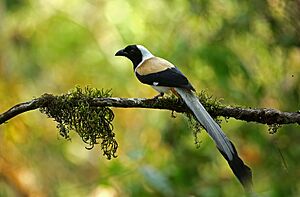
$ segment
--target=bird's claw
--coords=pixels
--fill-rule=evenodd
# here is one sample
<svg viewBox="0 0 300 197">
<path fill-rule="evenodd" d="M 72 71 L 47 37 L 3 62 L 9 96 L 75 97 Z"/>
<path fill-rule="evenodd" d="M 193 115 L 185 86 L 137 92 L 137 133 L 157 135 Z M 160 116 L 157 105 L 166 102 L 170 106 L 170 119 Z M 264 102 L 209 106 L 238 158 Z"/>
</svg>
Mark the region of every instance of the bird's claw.
<svg viewBox="0 0 300 197">
<path fill-rule="evenodd" d="M 164 95 L 164 93 L 161 93 L 152 98 L 154 99 L 158 99 L 159 97 L 163 97 Z"/>
</svg>

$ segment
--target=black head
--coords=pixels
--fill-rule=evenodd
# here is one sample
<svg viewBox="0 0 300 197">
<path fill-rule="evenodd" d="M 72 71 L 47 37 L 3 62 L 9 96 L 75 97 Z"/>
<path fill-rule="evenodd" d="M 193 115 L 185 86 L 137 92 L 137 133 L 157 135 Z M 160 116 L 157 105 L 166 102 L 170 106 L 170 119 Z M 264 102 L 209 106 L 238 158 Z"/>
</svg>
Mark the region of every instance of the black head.
<svg viewBox="0 0 300 197">
<path fill-rule="evenodd" d="M 141 51 L 138 47 L 137 45 L 129 45 L 123 49 L 119 50 L 115 55 L 116 56 L 122 56 L 126 57 L 131 60 L 134 66 L 134 68 L 137 67 L 140 62 L 142 62 L 143 58 L 143 55 Z"/>
</svg>

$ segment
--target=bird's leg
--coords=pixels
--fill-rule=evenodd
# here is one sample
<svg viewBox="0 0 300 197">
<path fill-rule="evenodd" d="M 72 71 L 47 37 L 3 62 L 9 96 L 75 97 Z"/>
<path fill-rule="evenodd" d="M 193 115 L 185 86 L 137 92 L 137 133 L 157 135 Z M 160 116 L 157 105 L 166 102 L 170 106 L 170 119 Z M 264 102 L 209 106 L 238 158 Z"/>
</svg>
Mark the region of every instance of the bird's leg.
<svg viewBox="0 0 300 197">
<path fill-rule="evenodd" d="M 161 91 L 159 94 L 152 98 L 154 99 L 158 99 L 159 97 L 163 97 L 164 95 L 163 91 L 162 93 Z"/>
<path fill-rule="evenodd" d="M 173 94 L 179 98 L 180 100 L 181 98 L 182 97 L 178 94 L 174 88 L 171 89 L 171 90 Z"/>
</svg>

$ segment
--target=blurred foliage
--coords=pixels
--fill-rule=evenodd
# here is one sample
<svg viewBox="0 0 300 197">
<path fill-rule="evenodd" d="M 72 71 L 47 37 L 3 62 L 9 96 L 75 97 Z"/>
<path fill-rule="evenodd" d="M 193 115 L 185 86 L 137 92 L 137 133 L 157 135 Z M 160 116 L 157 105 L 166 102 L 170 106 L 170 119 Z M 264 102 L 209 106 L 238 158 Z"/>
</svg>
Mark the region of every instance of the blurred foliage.
<svg viewBox="0 0 300 197">
<path fill-rule="evenodd" d="M 113 57 L 116 51 L 128 44 L 136 43 L 143 44 L 154 53 L 169 60 L 179 67 L 188 77 L 197 90 L 205 89 L 215 97 L 224 98 L 224 104 L 258 107 L 271 107 L 286 111 L 298 111 L 300 100 L 300 3 L 296 0 L 213 1 L 203 0 L 150 1 L 96 0 L 75 0 L 71 1 L 47 0 L 0 0 L 0 108 L 1 112 L 15 104 L 45 93 L 62 94 L 77 85 L 108 89 L 112 89 L 115 96 L 126 97 L 151 97 L 156 94 L 152 89 L 139 83 L 132 74 L 132 66 L 128 60 Z M 196 150 L 191 129 L 187 126 L 187 120 L 179 114 L 174 120 L 169 112 L 135 109 L 113 109 L 116 116 L 113 122 L 119 144 L 118 158 L 108 161 L 95 149 L 88 151 L 78 137 L 73 137 L 71 142 L 60 140 L 53 121 L 36 112 L 25 114 L 0 127 L 0 196 L 13 196 L 27 194 L 41 196 L 222 196 L 241 196 L 243 190 L 205 132 L 200 133 L 200 147 Z M 254 172 L 255 191 L 261 196 L 300 196 L 300 167 L 299 126 L 291 125 L 282 127 L 273 135 L 268 134 L 268 126 L 232 120 L 223 121 L 222 127 L 236 145 L 241 156 Z"/>
</svg>

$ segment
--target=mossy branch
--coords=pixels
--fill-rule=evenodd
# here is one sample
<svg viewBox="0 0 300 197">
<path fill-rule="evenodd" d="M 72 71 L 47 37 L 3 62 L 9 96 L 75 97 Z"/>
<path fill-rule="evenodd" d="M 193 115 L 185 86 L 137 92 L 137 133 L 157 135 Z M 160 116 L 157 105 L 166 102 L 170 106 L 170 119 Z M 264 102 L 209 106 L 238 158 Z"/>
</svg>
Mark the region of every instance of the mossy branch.
<svg viewBox="0 0 300 197">
<path fill-rule="evenodd" d="M 115 155 L 118 145 L 114 137 L 112 122 L 114 118 L 114 114 L 109 107 L 132 108 L 143 108 L 168 110 L 186 114 L 190 114 L 189 110 L 181 100 L 174 97 L 166 97 L 159 99 L 129 98 L 121 98 L 111 97 L 110 91 L 99 90 L 87 87 L 83 89 L 78 87 L 66 94 L 55 96 L 51 94 L 45 94 L 40 97 L 27 102 L 21 103 L 14 106 L 0 115 L 0 125 L 14 117 L 22 113 L 33 110 L 38 109 L 57 122 L 57 126 L 62 136 L 69 140 L 69 131 L 72 130 L 76 131 L 85 143 L 88 144 L 88 149 L 93 148 L 95 144 L 100 143 L 103 153 L 109 159 Z M 221 105 L 219 101 L 209 96 L 203 92 L 198 95 L 200 100 L 211 115 L 215 117 L 222 116 L 227 118 L 231 117 L 240 120 L 265 124 L 270 125 L 273 132 L 274 128 L 278 128 L 278 125 L 295 123 L 300 125 L 300 112 L 283 112 L 273 109 L 257 109 L 234 107 Z M 192 116 L 188 115 L 189 119 Z"/>
<path fill-rule="evenodd" d="M 278 124 L 282 125 L 285 124 L 296 124 L 300 125 L 300 112 L 283 112 L 275 109 L 265 108 L 247 108 L 227 106 L 223 106 L 223 105 L 215 107 L 208 103 L 206 103 L 206 107 L 209 113 L 213 116 L 222 116 L 228 118 L 233 118 L 244 121 L 260 123 L 269 125 Z M 174 111 L 180 113 L 189 112 L 189 109 L 180 101 L 171 97 L 162 98 L 157 100 L 142 98 L 129 98 L 109 97 L 104 98 L 90 98 L 89 103 L 93 106 L 106 107 L 129 108 L 143 108 L 154 109 L 167 110 Z M 0 115 L 0 125 L 18 115 L 28 111 L 34 110 L 45 107 L 52 101 L 60 98 L 60 96 L 55 96 L 51 94 L 45 94 L 40 97 L 23 103 L 19 103 Z"/>
</svg>

